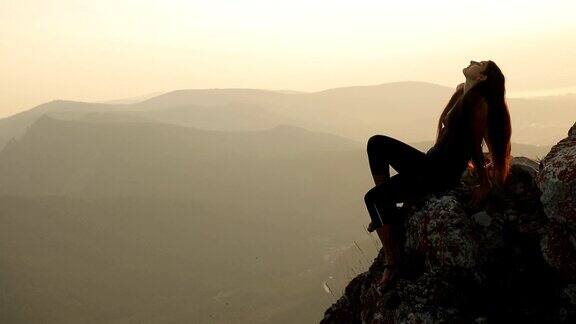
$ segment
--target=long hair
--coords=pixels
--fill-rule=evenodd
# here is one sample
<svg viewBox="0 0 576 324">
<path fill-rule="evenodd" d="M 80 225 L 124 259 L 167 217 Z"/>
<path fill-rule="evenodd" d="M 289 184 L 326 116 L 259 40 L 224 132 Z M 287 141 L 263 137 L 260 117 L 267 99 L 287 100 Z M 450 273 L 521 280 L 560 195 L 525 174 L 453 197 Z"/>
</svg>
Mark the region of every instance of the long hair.
<svg viewBox="0 0 576 324">
<path fill-rule="evenodd" d="M 437 127 L 437 136 L 436 141 L 438 141 L 443 131 L 442 126 L 442 120 L 452 106 L 459 104 L 464 106 L 473 105 L 477 105 L 483 97 L 488 105 L 487 126 L 484 139 L 488 147 L 493 168 L 492 179 L 497 186 L 502 186 L 505 182 L 508 176 L 510 168 L 511 152 L 511 145 L 510 141 L 512 129 L 510 116 L 505 97 L 505 78 L 498 66 L 492 61 L 488 61 L 484 74 L 487 78 L 483 81 L 477 83 L 462 96 L 463 89 L 458 89 L 453 95 L 441 115 Z M 483 166 L 479 166 L 473 165 L 475 169 Z"/>
</svg>

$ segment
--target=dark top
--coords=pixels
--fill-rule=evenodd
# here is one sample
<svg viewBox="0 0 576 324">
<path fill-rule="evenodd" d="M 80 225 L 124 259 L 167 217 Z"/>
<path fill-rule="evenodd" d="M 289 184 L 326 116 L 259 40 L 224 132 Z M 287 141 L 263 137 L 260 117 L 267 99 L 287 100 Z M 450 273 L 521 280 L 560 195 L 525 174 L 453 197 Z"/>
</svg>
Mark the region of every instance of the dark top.
<svg viewBox="0 0 576 324">
<path fill-rule="evenodd" d="M 438 141 L 426 152 L 426 156 L 431 163 L 434 169 L 438 171 L 442 177 L 447 177 L 452 180 L 459 180 L 467 165 L 472 156 L 473 143 L 471 118 L 469 112 L 463 110 L 464 106 L 460 104 L 460 100 L 458 100 L 446 115 L 443 121 L 444 126 L 441 131 Z"/>
</svg>

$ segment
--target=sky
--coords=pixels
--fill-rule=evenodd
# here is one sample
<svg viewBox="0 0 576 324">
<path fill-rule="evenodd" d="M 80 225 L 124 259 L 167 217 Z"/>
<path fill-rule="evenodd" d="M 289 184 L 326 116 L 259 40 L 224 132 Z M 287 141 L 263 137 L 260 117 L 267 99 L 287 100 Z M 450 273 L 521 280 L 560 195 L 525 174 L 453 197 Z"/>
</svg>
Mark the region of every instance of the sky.
<svg viewBox="0 0 576 324">
<path fill-rule="evenodd" d="M 207 0 L 203 1 L 165 0 L 0 0 L 0 118 L 52 100 L 105 101 L 180 89 L 231 88 L 286 89 L 304 91 L 317 91 L 337 87 L 379 84 L 398 81 L 425 81 L 453 87 L 464 80 L 462 70 L 472 60 L 494 60 L 505 73 L 508 96 L 527 96 L 576 92 L 576 19 L 576 1 L 549 0 L 545 1 L 492 0 L 474 1 L 409 1 L 365 0 L 343 1 Z"/>
</svg>

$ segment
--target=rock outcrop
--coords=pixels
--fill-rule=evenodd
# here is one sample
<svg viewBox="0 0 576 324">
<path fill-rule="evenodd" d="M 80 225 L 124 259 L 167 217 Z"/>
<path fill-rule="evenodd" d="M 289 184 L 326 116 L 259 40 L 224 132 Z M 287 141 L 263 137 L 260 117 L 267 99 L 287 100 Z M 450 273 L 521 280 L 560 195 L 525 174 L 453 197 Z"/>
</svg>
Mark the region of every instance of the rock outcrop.
<svg viewBox="0 0 576 324">
<path fill-rule="evenodd" d="M 401 239 L 403 246 L 401 273 L 394 285 L 382 290 L 376 284 L 382 273 L 385 260 L 382 252 L 377 256 L 369 270 L 354 278 L 348 285 L 343 296 L 326 311 L 322 323 L 576 323 L 576 123 L 570 130 L 567 137 L 554 146 L 546 157 L 538 163 L 522 157 L 513 157 L 509 180 L 501 190 L 494 192 L 478 206 L 470 205 L 470 189 L 475 180 L 472 174 L 465 174 L 459 186 L 446 191 L 428 195 L 421 200 L 405 203 L 400 210 L 403 221 L 398 228 L 403 235 Z"/>
</svg>

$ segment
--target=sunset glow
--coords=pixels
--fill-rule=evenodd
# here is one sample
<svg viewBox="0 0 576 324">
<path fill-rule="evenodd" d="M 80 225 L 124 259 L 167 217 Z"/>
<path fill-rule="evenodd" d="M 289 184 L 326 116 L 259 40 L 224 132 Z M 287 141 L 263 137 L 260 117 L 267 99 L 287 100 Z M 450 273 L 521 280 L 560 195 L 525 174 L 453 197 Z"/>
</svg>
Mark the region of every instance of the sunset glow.
<svg viewBox="0 0 576 324">
<path fill-rule="evenodd" d="M 65 99 L 85 101 L 103 101 L 183 88 L 226 88 L 230 87 L 316 91 L 334 87 L 377 84 L 407 80 L 426 81 L 453 87 L 464 79 L 461 70 L 471 59 L 482 60 L 491 59 L 498 63 L 507 77 L 509 95 L 545 90 L 554 95 L 555 89 L 572 88 L 576 85 L 576 65 L 573 60 L 576 53 L 576 23 L 573 18 L 576 7 L 574 1 L 491 1 L 473 2 L 451 1 L 225 1 L 221 0 L 201 1 L 75 1 L 3 0 L 0 4 L 0 115 L 9 115 L 53 99 Z"/>
</svg>

